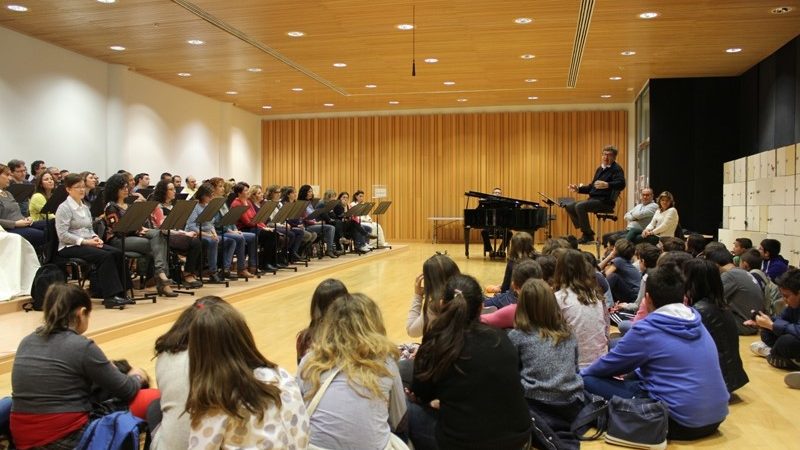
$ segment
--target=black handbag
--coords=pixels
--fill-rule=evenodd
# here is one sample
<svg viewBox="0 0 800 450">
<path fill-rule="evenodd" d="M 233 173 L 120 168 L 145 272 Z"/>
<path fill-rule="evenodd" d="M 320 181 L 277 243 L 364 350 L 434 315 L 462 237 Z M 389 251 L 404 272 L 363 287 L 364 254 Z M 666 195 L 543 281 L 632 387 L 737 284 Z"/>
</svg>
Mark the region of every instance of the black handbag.
<svg viewBox="0 0 800 450">
<path fill-rule="evenodd" d="M 669 416 L 667 407 L 662 402 L 649 398 L 638 398 L 628 399 L 615 396 L 610 401 L 596 400 L 587 403 L 578 415 L 572 425 L 572 430 L 580 440 L 593 440 L 598 439 L 605 434 L 605 441 L 611 444 L 640 449 L 662 450 L 666 448 Z M 584 434 L 591 428 L 595 428 L 595 433 L 588 436 Z"/>
</svg>

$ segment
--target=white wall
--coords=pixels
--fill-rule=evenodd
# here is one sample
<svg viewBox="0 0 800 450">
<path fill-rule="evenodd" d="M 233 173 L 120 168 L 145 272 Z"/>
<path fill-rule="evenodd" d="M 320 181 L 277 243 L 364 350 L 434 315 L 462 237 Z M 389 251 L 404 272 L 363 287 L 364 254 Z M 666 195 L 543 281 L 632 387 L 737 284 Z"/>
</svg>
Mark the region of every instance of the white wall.
<svg viewBox="0 0 800 450">
<path fill-rule="evenodd" d="M 123 168 L 133 173 L 147 172 L 156 177 L 165 170 L 185 176 L 191 174 L 200 179 L 218 175 L 257 182 L 261 181 L 261 126 L 259 117 L 224 103 L 142 76 L 122 66 L 106 64 L 0 27 L 0 163 L 16 157 L 29 163 L 40 158 L 49 164 L 75 171 L 92 170 L 104 178 Z"/>
</svg>

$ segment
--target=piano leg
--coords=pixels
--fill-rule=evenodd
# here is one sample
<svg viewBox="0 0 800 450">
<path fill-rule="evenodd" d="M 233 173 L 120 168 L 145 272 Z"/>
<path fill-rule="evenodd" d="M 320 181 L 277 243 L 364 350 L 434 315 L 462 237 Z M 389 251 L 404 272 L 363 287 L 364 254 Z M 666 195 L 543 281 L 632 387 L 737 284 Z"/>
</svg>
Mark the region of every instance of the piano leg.
<svg viewBox="0 0 800 450">
<path fill-rule="evenodd" d="M 471 227 L 469 226 L 465 226 L 464 229 L 464 233 L 465 255 L 468 260 L 469 259 L 469 255 L 470 237 Z"/>
</svg>

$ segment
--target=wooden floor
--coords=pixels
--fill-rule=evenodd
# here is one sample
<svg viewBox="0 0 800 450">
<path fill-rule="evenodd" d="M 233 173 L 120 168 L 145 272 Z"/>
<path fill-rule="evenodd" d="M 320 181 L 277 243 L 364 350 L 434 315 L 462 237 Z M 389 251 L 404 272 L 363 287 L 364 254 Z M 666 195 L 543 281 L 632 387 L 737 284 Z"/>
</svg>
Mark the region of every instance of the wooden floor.
<svg viewBox="0 0 800 450">
<path fill-rule="evenodd" d="M 421 272 L 422 263 L 436 251 L 448 251 L 464 272 L 473 275 L 483 284 L 501 282 L 505 264 L 483 260 L 478 245 L 471 247 L 472 259 L 464 258 L 463 245 L 414 243 L 362 257 L 348 256 L 333 261 L 325 259 L 300 272 L 296 278 L 282 273 L 277 280 L 265 279 L 229 288 L 201 289 L 198 295 L 221 295 L 233 302 L 245 315 L 261 350 L 266 356 L 289 370 L 295 370 L 295 334 L 307 324 L 310 297 L 317 284 L 325 278 L 333 277 L 341 279 L 351 292 L 363 292 L 381 305 L 389 337 L 398 343 L 412 341 L 405 335 L 405 320 L 412 294 L 414 277 Z M 669 449 L 708 448 L 731 449 L 800 449 L 800 391 L 787 388 L 783 382 L 784 372 L 769 367 L 764 359 L 751 354 L 748 348 L 754 337 L 743 337 L 740 342 L 740 351 L 751 382 L 737 392 L 736 400 L 730 405 L 730 414 L 716 436 L 694 443 L 670 443 Z M 179 310 L 193 299 L 183 297 L 177 300 L 164 298 L 155 305 L 139 305 L 124 311 L 108 311 L 98 308 L 92 315 L 90 332 L 110 358 L 126 358 L 134 365 L 144 367 L 149 373 L 154 374 L 153 346 L 155 339 L 167 329 Z M 0 348 L 13 350 L 19 338 L 33 329 L 40 319 L 40 314 L 13 313 L 1 315 Z M 10 392 L 10 373 L 0 373 L 0 396 Z M 122 332 L 114 332 L 115 324 L 132 318 L 139 326 L 126 325 Z M 619 448 L 598 442 L 584 443 L 584 449 Z M 154 309 L 164 310 L 157 317 L 150 316 Z"/>
</svg>

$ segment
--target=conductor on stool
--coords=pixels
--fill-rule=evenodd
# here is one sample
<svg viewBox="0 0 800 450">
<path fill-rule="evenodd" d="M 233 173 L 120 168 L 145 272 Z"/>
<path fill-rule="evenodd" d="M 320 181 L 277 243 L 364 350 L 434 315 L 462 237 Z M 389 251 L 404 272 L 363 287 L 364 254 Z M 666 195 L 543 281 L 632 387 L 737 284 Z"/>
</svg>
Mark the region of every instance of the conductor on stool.
<svg viewBox="0 0 800 450">
<path fill-rule="evenodd" d="M 605 146 L 602 151 L 601 165 L 597 168 L 590 184 L 570 184 L 569 188 L 571 191 L 589 195 L 588 199 L 567 205 L 566 209 L 574 226 L 582 231 L 582 236 L 578 242 L 582 244 L 594 241 L 594 232 L 589 224 L 588 212 L 612 211 L 620 191 L 624 189 L 626 184 L 623 169 L 615 161 L 619 150 L 613 146 Z"/>
</svg>

